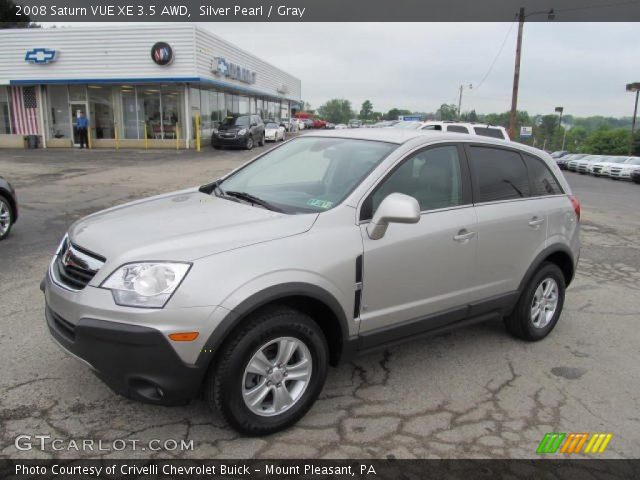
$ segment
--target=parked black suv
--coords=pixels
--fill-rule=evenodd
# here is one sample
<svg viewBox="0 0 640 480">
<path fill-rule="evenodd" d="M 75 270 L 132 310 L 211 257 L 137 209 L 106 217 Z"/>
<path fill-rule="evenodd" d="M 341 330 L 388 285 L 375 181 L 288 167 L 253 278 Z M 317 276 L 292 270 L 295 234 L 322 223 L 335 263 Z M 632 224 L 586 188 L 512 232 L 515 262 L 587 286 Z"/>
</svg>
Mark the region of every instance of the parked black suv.
<svg viewBox="0 0 640 480">
<path fill-rule="evenodd" d="M 265 143 L 265 128 L 262 119 L 257 115 L 243 115 L 239 116 L 229 116 L 221 123 L 219 127 L 213 129 L 211 142 L 213 147 L 217 149 L 226 146 L 242 147 L 248 150 L 252 149 L 256 143 L 262 147 Z"/>
</svg>

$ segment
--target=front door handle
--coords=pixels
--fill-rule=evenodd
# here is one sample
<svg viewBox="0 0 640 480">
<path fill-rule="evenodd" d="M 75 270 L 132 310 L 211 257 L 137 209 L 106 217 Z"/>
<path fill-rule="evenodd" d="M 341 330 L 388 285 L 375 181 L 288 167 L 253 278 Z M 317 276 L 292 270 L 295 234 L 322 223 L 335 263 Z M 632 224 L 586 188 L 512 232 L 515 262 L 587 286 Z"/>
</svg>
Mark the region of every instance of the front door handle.
<svg viewBox="0 0 640 480">
<path fill-rule="evenodd" d="M 461 243 L 466 242 L 472 238 L 476 235 L 476 232 L 470 231 L 466 229 L 461 229 L 453 238 L 454 241 L 461 242 Z"/>
<path fill-rule="evenodd" d="M 536 216 L 534 216 L 528 223 L 528 225 L 534 228 L 539 226 L 540 225 L 544 222 L 544 218 L 540 218 Z"/>
</svg>

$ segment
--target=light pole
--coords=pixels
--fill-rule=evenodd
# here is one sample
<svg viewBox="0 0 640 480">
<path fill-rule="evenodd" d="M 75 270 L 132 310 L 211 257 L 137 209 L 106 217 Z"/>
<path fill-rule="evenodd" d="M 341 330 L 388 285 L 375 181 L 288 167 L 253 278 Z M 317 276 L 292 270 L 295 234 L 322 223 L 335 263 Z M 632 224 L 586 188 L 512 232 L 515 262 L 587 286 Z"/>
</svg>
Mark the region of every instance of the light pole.
<svg viewBox="0 0 640 480">
<path fill-rule="evenodd" d="M 549 11 L 539 11 L 530 13 L 525 16 L 525 10 L 522 6 L 519 11 L 518 16 L 519 25 L 517 38 L 513 85 L 511 106 L 509 122 L 509 132 L 510 138 L 515 138 L 516 133 L 517 113 L 517 101 L 519 84 L 522 41 L 524 22 L 527 17 L 539 14 L 546 14 L 549 20 L 553 20 L 555 17 L 554 9 L 550 9 Z"/>
<path fill-rule="evenodd" d="M 629 152 L 629 156 L 633 156 L 634 144 L 634 139 L 636 119 L 638 106 L 638 100 L 640 92 L 640 82 L 634 82 L 636 83 L 626 84 L 626 91 L 634 92 L 636 93 L 635 98 L 635 103 L 633 116 L 632 121 L 631 134 L 630 139 Z"/>
<path fill-rule="evenodd" d="M 555 107 L 555 112 L 558 113 L 559 113 L 559 126 L 560 130 L 562 128 L 562 124 L 563 108 L 562 106 L 558 106 L 560 107 Z M 564 140 L 563 138 L 562 146 L 561 150 L 564 150 Z M 553 136 L 553 131 L 552 134 Z"/>
</svg>

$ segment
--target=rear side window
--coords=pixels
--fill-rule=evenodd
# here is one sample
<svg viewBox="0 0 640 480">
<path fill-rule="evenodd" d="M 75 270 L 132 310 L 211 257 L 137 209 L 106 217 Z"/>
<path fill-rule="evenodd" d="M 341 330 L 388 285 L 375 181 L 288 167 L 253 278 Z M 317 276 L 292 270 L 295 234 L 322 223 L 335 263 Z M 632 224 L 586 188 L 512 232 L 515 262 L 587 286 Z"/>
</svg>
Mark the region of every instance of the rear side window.
<svg viewBox="0 0 640 480">
<path fill-rule="evenodd" d="M 470 146 L 470 165 L 474 181 L 474 188 L 476 192 L 476 203 L 524 198 L 530 195 L 529 181 L 526 167 L 519 153 L 507 150 L 487 147 Z"/>
<path fill-rule="evenodd" d="M 562 194 L 563 192 L 557 181 L 547 166 L 541 159 L 525 154 L 523 156 L 530 176 L 532 189 L 532 195 L 536 196 L 555 195 Z"/>
<path fill-rule="evenodd" d="M 503 133 L 500 129 L 487 127 L 474 127 L 475 134 L 482 136 L 500 139 L 506 139 Z"/>
<path fill-rule="evenodd" d="M 463 133 L 468 134 L 469 132 L 467 128 L 463 126 L 455 125 L 451 125 L 447 126 L 447 131 L 452 132 Z"/>
</svg>

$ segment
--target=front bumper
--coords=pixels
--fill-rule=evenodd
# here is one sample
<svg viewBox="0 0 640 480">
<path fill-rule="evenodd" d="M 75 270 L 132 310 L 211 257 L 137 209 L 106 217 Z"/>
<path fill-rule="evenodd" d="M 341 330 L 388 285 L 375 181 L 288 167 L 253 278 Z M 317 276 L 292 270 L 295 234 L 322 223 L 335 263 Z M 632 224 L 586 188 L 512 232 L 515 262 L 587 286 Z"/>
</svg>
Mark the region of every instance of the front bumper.
<svg viewBox="0 0 640 480">
<path fill-rule="evenodd" d="M 244 147 L 247 142 L 248 136 L 242 135 L 244 136 L 225 137 L 221 137 L 214 134 L 212 137 L 212 146 L 227 146 Z"/>
<path fill-rule="evenodd" d="M 49 270 L 40 287 L 45 294 L 45 315 L 48 328 L 55 342 L 67 352 L 89 366 L 99 378 L 117 393 L 141 401 L 166 405 L 183 404 L 198 394 L 207 369 L 209 356 L 203 357 L 203 347 L 217 324 L 214 307 L 200 307 L 173 309 L 139 309 L 117 306 L 110 297 L 110 291 L 88 286 L 77 292 L 68 291 L 54 283 Z M 180 331 L 199 331 L 200 335 L 195 342 L 174 342 L 169 340 L 168 334 Z"/>
<path fill-rule="evenodd" d="M 197 395 L 204 378 L 205 369 L 196 365 L 190 366 L 181 361 L 162 333 L 152 328 L 138 326 L 87 318 L 83 318 L 75 326 L 67 321 L 46 305 L 45 314 L 48 327 L 53 338 L 62 348 L 91 367 L 95 374 L 115 392 L 130 398 L 150 403 L 170 405 L 184 403 Z"/>
</svg>

